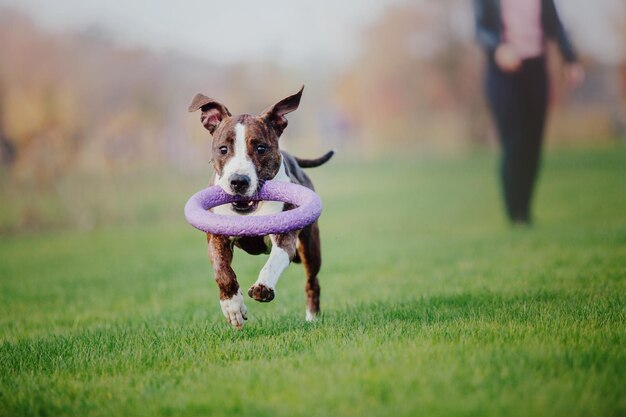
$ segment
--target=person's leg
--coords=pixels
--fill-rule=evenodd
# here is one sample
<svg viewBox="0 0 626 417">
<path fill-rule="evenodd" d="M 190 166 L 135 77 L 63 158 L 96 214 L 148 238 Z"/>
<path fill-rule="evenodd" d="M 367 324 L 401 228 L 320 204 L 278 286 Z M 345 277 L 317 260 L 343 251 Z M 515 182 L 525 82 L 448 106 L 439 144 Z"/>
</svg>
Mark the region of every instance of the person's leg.
<svg viewBox="0 0 626 417">
<path fill-rule="evenodd" d="M 486 86 L 487 98 L 494 118 L 502 151 L 500 170 L 501 183 L 505 206 L 509 220 L 514 221 L 519 217 L 520 197 L 519 188 L 521 183 L 519 154 L 522 137 L 520 137 L 522 120 L 520 103 L 519 74 L 507 74 L 502 72 L 493 61 L 489 61 L 487 69 Z"/>
<path fill-rule="evenodd" d="M 523 148 L 520 152 L 521 169 L 520 174 L 519 200 L 518 221 L 527 223 L 531 222 L 531 205 L 534 187 L 540 165 L 540 159 L 547 108 L 548 88 L 548 83 L 545 65 L 545 60 L 543 58 L 528 61 L 524 64 L 523 75 L 522 103 L 523 107 Z"/>
</svg>

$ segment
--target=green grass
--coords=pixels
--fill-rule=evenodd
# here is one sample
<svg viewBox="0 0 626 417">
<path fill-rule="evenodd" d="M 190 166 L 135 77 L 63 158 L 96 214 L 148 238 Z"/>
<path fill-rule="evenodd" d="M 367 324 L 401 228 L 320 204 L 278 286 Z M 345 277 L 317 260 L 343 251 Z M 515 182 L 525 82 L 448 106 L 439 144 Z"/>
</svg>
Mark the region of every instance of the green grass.
<svg viewBox="0 0 626 417">
<path fill-rule="evenodd" d="M 466 157 L 379 160 L 360 163 L 339 159 L 311 172 L 326 206 L 321 220 L 324 260 L 321 277 L 323 319 L 313 324 L 304 323 L 304 280 L 301 266 L 293 264 L 280 280 L 276 298 L 270 305 L 247 301 L 251 317 L 243 331 L 232 330 L 221 315 L 202 234 L 185 224 L 181 211 L 186 197 L 205 183 L 206 178 L 173 176 L 169 180 L 140 178 L 108 188 L 106 198 L 125 206 L 121 216 L 111 215 L 112 225 L 101 225 L 91 232 L 63 231 L 0 238 L 0 415 L 83 416 L 137 415 L 190 416 L 216 415 L 233 416 L 451 416 L 626 416 L 626 149 L 612 149 L 550 152 L 547 156 L 536 201 L 537 223 L 533 229 L 509 229 L 502 216 L 495 173 L 495 155 L 482 153 Z M 243 289 L 252 284 L 265 259 L 237 253 L 235 264 Z"/>
</svg>

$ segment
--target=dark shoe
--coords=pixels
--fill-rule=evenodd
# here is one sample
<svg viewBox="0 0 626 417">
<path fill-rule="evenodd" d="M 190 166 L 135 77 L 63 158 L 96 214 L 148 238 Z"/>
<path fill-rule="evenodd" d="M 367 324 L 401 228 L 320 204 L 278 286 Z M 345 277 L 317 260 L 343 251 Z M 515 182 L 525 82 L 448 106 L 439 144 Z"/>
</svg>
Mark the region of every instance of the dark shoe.
<svg viewBox="0 0 626 417">
<path fill-rule="evenodd" d="M 512 227 L 519 228 L 529 228 L 533 225 L 532 224 L 531 220 L 527 217 L 520 217 L 512 219 L 511 218 L 511 223 Z"/>
</svg>

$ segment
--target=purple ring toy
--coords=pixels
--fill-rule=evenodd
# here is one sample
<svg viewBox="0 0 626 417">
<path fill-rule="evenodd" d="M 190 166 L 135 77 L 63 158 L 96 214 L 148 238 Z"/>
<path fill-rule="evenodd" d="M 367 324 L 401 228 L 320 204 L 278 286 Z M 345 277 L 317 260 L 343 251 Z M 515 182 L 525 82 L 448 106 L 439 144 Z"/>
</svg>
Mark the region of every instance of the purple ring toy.
<svg viewBox="0 0 626 417">
<path fill-rule="evenodd" d="M 318 195 L 313 191 L 303 186 L 291 183 L 276 181 L 266 181 L 262 188 L 255 195 L 249 198 L 227 194 L 220 186 L 211 186 L 194 194 L 187 202 L 184 209 L 186 219 L 192 226 L 202 231 L 218 235 L 233 236 L 262 236 L 270 234 L 280 234 L 295 230 L 301 229 L 317 220 L 322 212 L 322 202 Z M 293 204 L 296 208 L 275 214 L 254 216 L 255 215 L 219 215 L 208 210 L 214 207 L 238 201 L 278 201 Z"/>
</svg>

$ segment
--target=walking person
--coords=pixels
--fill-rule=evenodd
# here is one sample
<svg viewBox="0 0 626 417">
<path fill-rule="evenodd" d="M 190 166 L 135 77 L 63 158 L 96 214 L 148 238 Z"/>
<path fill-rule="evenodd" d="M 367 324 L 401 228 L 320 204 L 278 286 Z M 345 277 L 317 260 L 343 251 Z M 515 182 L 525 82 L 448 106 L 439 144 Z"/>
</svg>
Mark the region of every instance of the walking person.
<svg viewBox="0 0 626 417">
<path fill-rule="evenodd" d="M 531 202 L 538 171 L 548 102 L 548 77 L 546 67 L 546 40 L 551 39 L 555 40 L 566 63 L 566 76 L 571 85 L 579 85 L 584 80 L 584 71 L 577 61 L 577 57 L 560 20 L 553 0 L 474 0 L 478 41 L 486 52 L 487 58 L 485 87 L 488 103 L 495 120 L 502 153 L 500 172 L 504 201 L 508 217 L 512 224 L 531 225 Z"/>
</svg>

